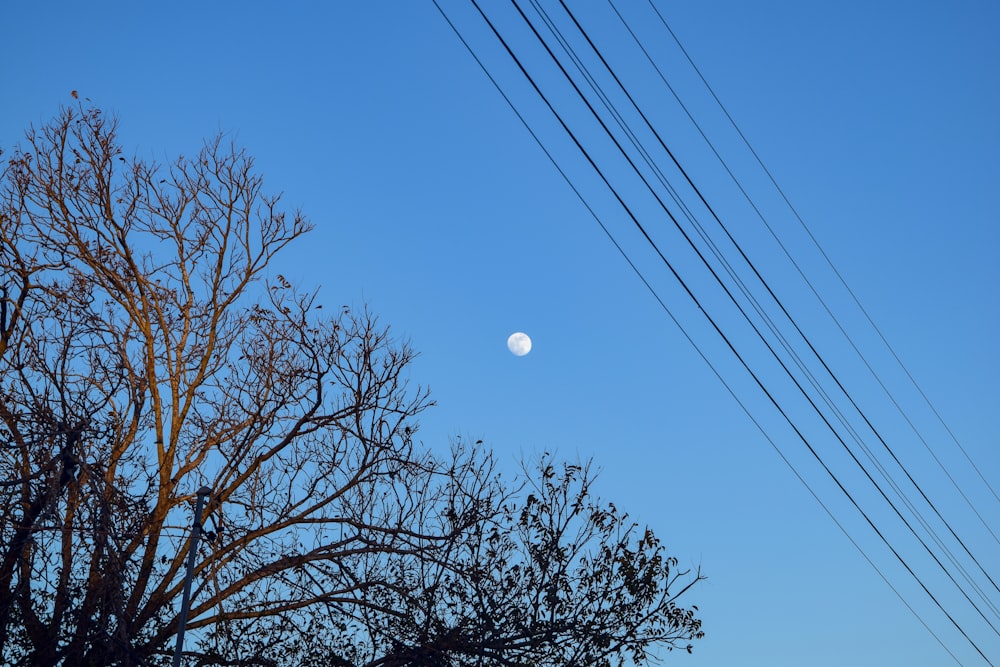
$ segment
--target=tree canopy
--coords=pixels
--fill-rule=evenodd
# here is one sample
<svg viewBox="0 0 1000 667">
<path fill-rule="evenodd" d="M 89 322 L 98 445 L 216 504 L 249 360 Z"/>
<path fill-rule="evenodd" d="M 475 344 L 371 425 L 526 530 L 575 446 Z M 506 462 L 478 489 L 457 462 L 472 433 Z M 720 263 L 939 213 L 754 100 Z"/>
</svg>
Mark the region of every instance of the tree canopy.
<svg viewBox="0 0 1000 667">
<path fill-rule="evenodd" d="M 487 448 L 458 439 L 443 454 L 416 441 L 419 415 L 433 403 L 427 391 L 406 381 L 414 350 L 367 310 L 321 308 L 316 292 L 302 292 L 270 267 L 274 257 L 311 229 L 302 213 L 283 211 L 278 197 L 266 194 L 250 155 L 221 136 L 206 142 L 198 153 L 163 165 L 125 155 L 117 139 L 117 119 L 79 100 L 27 135 L 4 160 L 0 186 L 0 662 L 13 665 L 169 665 L 176 635 L 195 495 L 202 486 L 211 490 L 200 522 L 204 538 L 196 551 L 185 665 L 607 665 L 646 661 L 702 637 L 701 622 L 677 600 L 702 577 L 680 569 L 653 533 L 592 493 L 592 468 L 543 455 L 514 479 L 500 475 Z"/>
</svg>

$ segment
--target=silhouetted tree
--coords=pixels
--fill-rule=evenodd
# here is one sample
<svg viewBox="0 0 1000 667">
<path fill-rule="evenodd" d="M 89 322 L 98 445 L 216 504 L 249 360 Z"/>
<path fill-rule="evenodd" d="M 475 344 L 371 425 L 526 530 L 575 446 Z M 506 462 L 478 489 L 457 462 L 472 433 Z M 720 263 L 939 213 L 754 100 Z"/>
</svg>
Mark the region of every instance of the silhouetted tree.
<svg viewBox="0 0 1000 667">
<path fill-rule="evenodd" d="M 302 214 L 287 214 L 267 195 L 247 153 L 217 137 L 193 156 L 162 166 L 123 156 L 116 138 L 116 120 L 80 102 L 27 134 L 0 173 L 0 608 L 0 661 L 14 665 L 156 665 L 168 663 L 176 634 L 193 500 L 200 486 L 211 488 L 196 563 L 186 662 L 201 665 L 600 665 L 648 658 L 650 648 L 681 646 L 701 636 L 700 622 L 675 599 L 701 577 L 679 572 L 653 535 L 591 496 L 589 470 L 543 459 L 536 473 L 511 484 L 496 474 L 489 454 L 460 442 L 442 456 L 415 445 L 416 418 L 431 402 L 425 389 L 408 387 L 405 376 L 414 353 L 368 313 L 342 308 L 324 318 L 315 294 L 298 292 L 285 277 L 267 273 L 275 255 L 310 229 Z"/>
<path fill-rule="evenodd" d="M 481 517 L 449 542 L 445 559 L 371 558 L 363 570 L 404 585 L 379 589 L 373 597 L 378 605 L 360 607 L 362 623 L 370 655 L 356 664 L 390 667 L 409 665 L 582 665 L 592 666 L 620 664 L 625 657 L 638 664 L 648 661 L 651 647 L 690 647 L 689 641 L 703 636 L 692 610 L 677 606 L 677 598 L 701 578 L 680 570 L 650 530 L 641 528 L 610 503 L 602 503 L 590 493 L 593 477 L 587 465 L 557 464 L 546 454 L 534 468 L 525 468 L 525 485 L 514 496 L 501 480 L 493 477 L 474 503 Z M 485 466 L 478 467 L 474 485 L 460 476 L 448 477 L 452 497 L 470 486 L 477 488 Z"/>
</svg>

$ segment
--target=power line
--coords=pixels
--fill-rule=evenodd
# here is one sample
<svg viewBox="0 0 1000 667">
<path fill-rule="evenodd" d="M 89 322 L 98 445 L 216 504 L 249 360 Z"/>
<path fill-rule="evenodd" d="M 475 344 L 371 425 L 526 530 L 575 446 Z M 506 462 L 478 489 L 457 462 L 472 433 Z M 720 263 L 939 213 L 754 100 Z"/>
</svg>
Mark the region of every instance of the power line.
<svg viewBox="0 0 1000 667">
<path fill-rule="evenodd" d="M 490 81 L 549 161 L 631 269 L 702 360 L 709 368 L 750 421 L 767 441 L 799 482 L 803 485 L 827 515 L 889 588 L 924 628 L 957 664 L 963 664 L 892 583 L 875 562 L 853 537 L 779 447 L 773 438 L 750 410 L 718 369 L 670 309 L 639 268 L 631 259 L 603 221 L 560 165 L 502 87 L 436 0 L 432 0 L 437 10 L 476 63 Z"/>
<path fill-rule="evenodd" d="M 835 265 L 777 181 L 693 60 L 652 0 L 646 0 L 738 135 L 823 258 L 917 391 L 995 499 L 1000 503 L 1000 497 L 950 428 L 919 384 Z M 883 390 L 966 503 L 999 545 L 1000 539 L 975 507 L 894 397 L 823 299 L 726 164 L 693 116 L 688 110 L 620 13 L 612 0 L 608 0 L 612 8 L 658 74 L 735 183 L 787 257 Z"/>
<path fill-rule="evenodd" d="M 970 550 L 913 477 L 862 409 L 800 327 L 751 260 L 709 203 L 645 114 L 582 26 L 564 0 L 558 0 L 577 29 L 634 108 L 692 189 L 713 218 L 719 225 L 768 294 L 774 301 L 830 377 L 849 402 L 920 495 L 983 574 L 999 593 L 1000 588 L 976 557 Z M 751 300 L 758 313 L 766 320 L 771 331 L 778 336 L 783 346 L 819 393 L 830 409 L 834 411 L 841 423 L 848 429 L 856 443 L 861 447 L 867 456 L 936 543 L 995 614 L 1000 614 L 979 586 L 971 578 L 962 566 L 902 490 L 876 458 L 828 397 L 794 351 L 779 332 L 768 315 L 759 307 L 756 299 L 744 290 L 745 295 Z M 575 63 L 581 70 L 585 68 L 557 27 L 535 0 L 529 0 Z M 725 265 L 731 276 L 735 276 L 735 272 L 730 270 L 728 261 L 716 253 L 717 258 Z M 596 80 L 587 73 L 584 73 L 589 83 L 597 88 Z M 601 91 L 598 96 L 608 105 L 608 97 Z M 690 214 L 688 219 L 701 231 L 701 227 Z M 616 111 L 612 113 L 621 124 L 621 114 Z M 648 153 L 639 149 L 649 164 Z M 635 133 L 628 132 L 631 139 Z M 989 619 L 983 618 L 993 627 Z M 743 284 L 737 279 L 741 288 Z M 857 462 L 860 467 L 864 468 L 861 463 Z M 550 56 L 555 57 L 549 50 Z M 569 76 L 563 69 L 564 75 Z M 707 238 L 703 232 L 702 237 Z M 583 94 L 577 89 L 578 94 Z M 591 108 L 592 113 L 597 113 Z"/>
<path fill-rule="evenodd" d="M 432 0 L 446 22 L 554 167 L 648 291 L 697 353 L 786 465 L 839 529 L 903 604 L 954 661 L 961 664 L 959 660 L 943 641 L 907 601 L 884 573 L 847 530 L 794 465 L 781 450 L 773 438 L 756 418 L 717 368 L 666 304 L 641 271 L 628 255 L 570 178 L 562 168 L 522 114 L 436 0 Z"/>
<path fill-rule="evenodd" d="M 986 616 L 907 520 L 851 449 L 790 371 L 743 309 L 714 269 L 681 226 L 679 222 L 652 187 L 590 103 L 548 45 L 525 14 L 516 0 L 512 0 L 512 4 L 564 76 L 615 145 L 674 225 L 751 327 L 800 392 L 848 454 L 885 501 L 970 604 L 999 637 L 1000 632 Z M 809 344 L 810 348 L 865 420 L 868 425 L 878 437 L 879 434 L 853 401 L 819 354 L 796 325 L 796 329 L 801 337 Z M 794 321 L 760 275 L 755 268 L 755 273 L 781 308 L 785 315 L 794 325 Z M 724 229 L 724 225 L 699 192 L 699 197 Z M 652 239 L 640 225 L 644 235 L 651 244 Z M 689 185 L 697 191 L 697 186 L 688 178 Z M 753 267 L 749 259 L 743 254 L 745 261 Z M 888 448 L 887 443 L 879 437 L 880 441 Z M 676 166 L 684 171 L 674 158 Z M 662 260 L 666 262 L 666 257 L 660 254 Z M 730 237 L 735 245 L 735 240 Z"/>
<path fill-rule="evenodd" d="M 666 258 L 658 249 L 652 239 L 610 182 L 591 157 L 572 131 L 566 124 L 559 113 L 555 110 L 547 98 L 542 92 L 534 80 L 489 19 L 474 0 L 473 4 L 512 58 L 563 127 L 591 165 L 608 187 L 650 244 L 654 248 L 661 259 L 673 273 L 675 277 L 709 321 L 740 361 L 775 406 L 796 432 L 806 445 L 813 453 L 845 494 L 854 502 L 853 498 L 836 477 L 812 448 L 808 441 L 792 422 L 788 416 L 745 361 L 726 336 L 707 312 L 694 294 Z M 716 279 L 723 288 L 754 330 L 771 352 L 782 367 L 820 416 L 841 443 L 848 451 L 869 478 L 872 483 L 879 491 L 901 519 L 910 529 L 925 548 L 938 563 L 950 578 L 950 575 L 933 553 L 919 537 L 913 529 L 884 493 L 876 482 L 871 477 L 846 445 L 826 418 L 811 399 L 773 350 L 768 342 L 763 337 L 732 295 L 715 272 L 707 262 L 667 208 L 652 189 L 623 149 L 601 120 L 568 75 L 563 68 L 563 72 L 581 97 L 604 128 L 623 155 L 653 194 L 668 215 L 688 242 L 699 256 Z M 975 648 L 975 644 L 940 604 L 923 583 L 901 557 L 857 503 L 854 503 L 859 512 L 865 517 L 871 527 L 883 540 L 900 561 L 910 572 L 925 591 L 966 638 Z M 550 57 L 562 68 L 551 51 L 515 2 L 514 4 L 523 18 L 535 33 L 536 36 L 549 52 Z M 968 601 L 978 610 L 961 587 L 952 579 L 953 583 L 962 591 Z M 977 651 L 985 658 L 981 651 L 976 647 Z"/>
</svg>

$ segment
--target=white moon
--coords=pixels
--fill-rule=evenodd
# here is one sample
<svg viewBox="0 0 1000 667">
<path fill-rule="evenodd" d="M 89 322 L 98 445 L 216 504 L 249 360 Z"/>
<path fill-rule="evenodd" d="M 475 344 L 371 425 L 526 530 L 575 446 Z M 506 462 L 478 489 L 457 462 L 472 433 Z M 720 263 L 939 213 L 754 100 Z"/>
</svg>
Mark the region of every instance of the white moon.
<svg viewBox="0 0 1000 667">
<path fill-rule="evenodd" d="M 517 332 L 510 335 L 507 341 L 507 346 L 511 353 L 519 357 L 527 354 L 531 351 L 532 343 L 530 337 L 524 333 Z"/>
</svg>

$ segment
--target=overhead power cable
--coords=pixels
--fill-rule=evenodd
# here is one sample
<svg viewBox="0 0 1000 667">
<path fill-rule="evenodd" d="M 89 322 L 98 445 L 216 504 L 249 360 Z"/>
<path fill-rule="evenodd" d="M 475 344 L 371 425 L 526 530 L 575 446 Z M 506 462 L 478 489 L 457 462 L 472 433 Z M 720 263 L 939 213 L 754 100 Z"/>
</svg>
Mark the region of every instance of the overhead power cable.
<svg viewBox="0 0 1000 667">
<path fill-rule="evenodd" d="M 927 495 L 885 439 L 840 380 L 786 308 L 782 301 L 773 290 L 752 261 L 747 255 L 740 244 L 729 231 L 728 227 L 720 218 L 669 147 L 604 57 L 564 0 L 558 0 L 578 31 L 635 110 L 641 118 L 696 195 L 736 249 L 740 256 L 749 267 L 757 279 L 764 287 L 767 293 L 779 308 L 784 317 L 790 322 L 798 336 L 802 339 L 840 391 L 846 398 L 896 464 L 903 472 L 907 479 L 917 490 L 921 497 L 977 566 L 980 571 L 999 593 L 1000 588 L 991 576 L 938 509 L 936 505 Z M 714 245 L 708 240 L 717 258 L 722 262 L 730 276 L 734 277 L 744 294 L 750 299 L 755 309 L 766 321 L 769 328 L 779 339 L 783 346 L 819 393 L 828 406 L 837 416 L 839 420 L 848 430 L 857 444 L 861 447 L 869 459 L 876 467 L 911 512 L 912 512 L 919 522 L 946 556 L 959 570 L 968 583 L 976 590 L 980 597 L 991 609 L 996 615 L 1000 616 L 997 608 L 981 588 L 971 577 L 929 524 L 903 491 L 896 483 L 888 472 L 871 452 L 860 436 L 856 433 L 829 398 L 790 345 L 786 343 L 785 339 L 773 322 L 749 291 L 744 288 L 742 283 L 731 268 L 728 261 L 719 253 L 715 249 Z M 594 77 L 590 75 L 582 61 L 575 53 L 559 29 L 536 0 L 529 0 L 542 19 L 587 80 L 623 129 L 647 162 L 662 179 L 662 171 L 653 165 L 646 151 L 640 146 L 636 145 L 635 134 L 626 127 L 622 116 L 612 105 L 608 96 L 601 90 Z M 707 240 L 707 236 L 702 230 L 696 219 L 689 212 L 687 218 L 699 231 L 703 239 Z M 674 200 L 680 204 L 672 189 L 669 189 Z M 586 98 L 579 89 L 574 85 L 578 93 L 582 98 Z M 565 76 L 569 79 L 569 74 L 559 65 Z M 557 60 L 550 50 L 548 55 Z M 993 627 L 991 622 L 983 615 L 984 619 Z M 597 113 L 590 107 L 591 112 L 597 117 Z M 535 32 L 537 39 L 542 40 L 539 34 Z M 527 17 L 522 12 L 522 16 L 527 22 Z M 624 153 L 624 149 L 619 145 L 619 149 Z M 674 225 L 679 224 L 674 219 Z M 863 468 L 862 463 L 857 464 Z"/>
<path fill-rule="evenodd" d="M 627 253 L 557 161 L 499 83 L 436 0 L 432 0 L 441 15 L 457 37 L 550 162 L 648 291 L 700 357 L 793 474 L 812 496 L 838 528 L 908 610 L 958 665 L 962 663 L 892 583 L 870 556 L 851 535 L 799 471 L 778 446 L 774 439 L 741 399 L 733 388 L 667 305 L 663 299 Z"/>
<path fill-rule="evenodd" d="M 1000 504 L 1000 496 L 968 453 L 915 378 L 909 370 L 856 294 L 836 267 L 805 221 L 747 138 L 652 0 L 647 1 L 682 53 L 777 192 L 867 321 L 889 351 L 891 355 L 993 497 Z M 996 542 L 1000 545 L 1000 538 L 985 520 L 882 380 L 787 249 L 701 128 L 635 34 L 612 0 L 608 0 L 610 5 L 629 33 L 722 165 L 791 263 L 813 293 L 872 375 L 948 479 Z"/>
<path fill-rule="evenodd" d="M 955 620 L 902 557 L 812 446 L 719 326 L 706 310 L 684 280 L 659 249 L 639 220 L 556 110 L 504 38 L 476 1 L 472 3 L 523 74 L 542 99 L 592 167 L 675 278 L 761 390 L 860 514 L 929 597 L 982 657 L 987 658 L 959 623 Z M 901 520 L 973 607 L 985 619 L 984 615 L 916 532 L 857 459 L 850 449 L 790 372 L 787 367 L 749 318 L 718 276 L 656 193 L 652 191 L 662 208 L 701 259 L 785 372 L 838 440 L 848 452 Z M 513 4 L 546 49 L 554 57 L 515 0 Z M 621 151 L 620 145 L 597 114 L 596 118 Z M 595 113 L 586 98 L 581 95 L 585 104 Z M 634 163 L 623 150 L 627 161 L 635 168 Z M 641 179 L 649 186 L 640 172 L 636 170 Z M 579 92 L 571 78 L 570 83 Z M 554 59 L 561 69 L 561 63 Z"/>
<path fill-rule="evenodd" d="M 512 4 L 563 75 L 636 174 L 721 288 L 805 399 L 883 499 L 967 601 L 999 637 L 1000 631 L 972 599 L 962 585 L 958 582 L 882 488 L 815 402 L 750 318 L 729 289 L 642 173 L 558 59 L 522 9 L 517 0 L 512 0 Z M 861 413 L 867 424 L 878 437 L 878 432 L 852 400 L 852 404 Z M 699 196 L 718 222 L 725 227 L 708 204 L 699 191 Z M 824 367 L 832 376 L 842 391 L 848 394 L 825 363 Z M 652 239 L 640 223 L 640 229 L 649 243 L 653 244 Z M 797 332 L 809 344 L 808 340 L 796 325 Z M 768 288 L 773 299 L 781 305 L 776 295 Z M 787 318 L 794 323 L 789 313 L 781 306 Z M 810 345 L 813 353 L 823 362 L 818 352 Z M 696 185 L 688 179 L 689 185 L 697 191 Z M 758 279 L 767 287 L 763 278 L 757 273 Z M 665 263 L 669 260 L 658 252 Z M 675 163 L 679 169 L 683 170 L 675 158 Z M 879 437 L 880 441 L 888 448 L 887 444 Z M 743 254 L 745 261 L 750 262 Z"/>
</svg>

